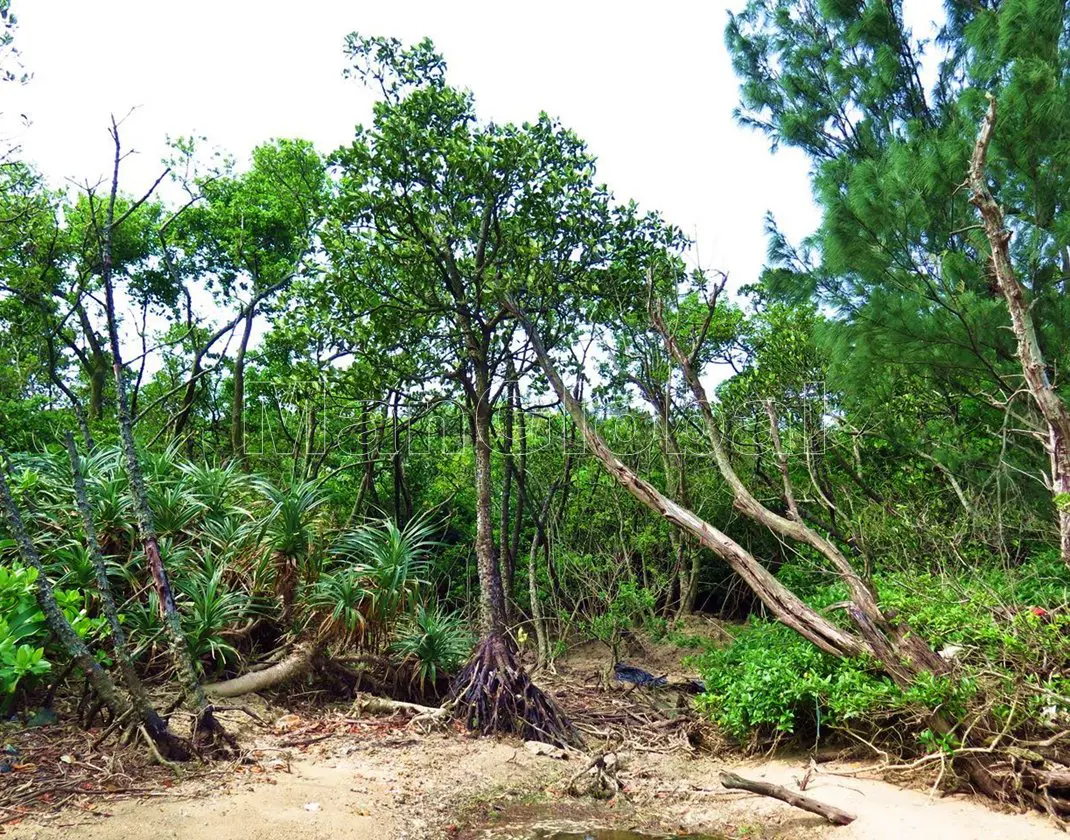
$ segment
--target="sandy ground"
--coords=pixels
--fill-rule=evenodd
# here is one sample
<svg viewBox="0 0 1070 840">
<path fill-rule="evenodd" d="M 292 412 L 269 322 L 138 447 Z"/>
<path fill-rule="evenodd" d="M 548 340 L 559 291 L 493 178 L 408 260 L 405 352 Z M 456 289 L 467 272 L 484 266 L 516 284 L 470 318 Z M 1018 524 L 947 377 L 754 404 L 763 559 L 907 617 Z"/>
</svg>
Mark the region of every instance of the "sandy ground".
<svg viewBox="0 0 1070 840">
<path fill-rule="evenodd" d="M 858 840 L 1045 840 L 1065 836 L 1039 815 L 998 813 L 980 801 L 958 796 L 940 798 L 873 780 L 831 775 L 831 767 L 811 780 L 806 793 L 857 814 L 854 824 L 840 829 L 774 800 L 719 790 L 717 773 L 730 767 L 743 775 L 793 787 L 806 768 L 803 762 L 727 763 L 712 757 L 622 753 L 626 795 L 609 804 L 564 796 L 562 783 L 580 767 L 579 761 L 536 756 L 520 743 L 469 738 L 456 733 L 417 735 L 399 733 L 363 742 L 339 735 L 297 750 L 289 762 L 273 758 L 264 772 L 242 772 L 236 767 L 207 779 L 194 778 L 145 799 L 95 803 L 91 810 L 69 809 L 6 829 L 15 838 L 110 840 L 134 837 L 230 840 L 320 840 L 346 838 L 365 840 L 418 840 L 435 837 L 488 838 L 527 838 L 536 827 L 566 829 L 582 826 L 629 827 L 654 832 L 707 832 L 727 837 Z"/>
<path fill-rule="evenodd" d="M 115 840 L 144 837 L 162 840 L 431 840 L 529 840 L 538 829 L 627 828 L 665 835 L 689 832 L 743 840 L 1052 840 L 1066 836 L 1040 814 L 1001 813 L 982 800 L 960 795 L 940 796 L 850 774 L 866 766 L 859 764 L 822 764 L 807 785 L 806 794 L 857 815 L 850 826 L 838 827 L 773 799 L 722 789 L 717 778 L 726 769 L 795 789 L 810 763 L 805 758 L 745 763 L 731 751 L 692 753 L 684 739 L 631 737 L 619 753 L 622 794 L 609 802 L 567 795 L 566 782 L 585 765 L 585 758 L 540 756 L 518 741 L 473 738 L 457 726 L 429 733 L 412 727 L 406 715 L 373 718 L 346 707 L 295 713 L 248 698 L 267 725 L 258 728 L 238 712 L 222 713 L 228 728 L 239 733 L 245 752 L 240 761 L 221 763 L 172 781 L 164 768 L 148 768 L 121 764 L 124 758 L 78 747 L 91 741 L 91 733 L 35 731 L 45 746 L 36 752 L 24 749 L 19 760 L 36 761 L 48 779 L 92 766 L 109 772 L 66 787 L 52 808 L 0 826 L 4 838 Z M 558 699 L 610 698 L 610 711 L 621 711 L 621 697 L 597 688 L 606 651 L 587 644 L 572 651 L 555 679 Z M 644 645 L 629 654 L 652 671 L 687 674 L 678 647 Z M 638 694 L 629 694 L 625 713 L 636 720 L 650 712 L 650 702 Z M 0 786 L 20 784 L 20 773 L 0 774 Z M 94 792 L 69 796 L 65 791 L 89 786 Z"/>
</svg>

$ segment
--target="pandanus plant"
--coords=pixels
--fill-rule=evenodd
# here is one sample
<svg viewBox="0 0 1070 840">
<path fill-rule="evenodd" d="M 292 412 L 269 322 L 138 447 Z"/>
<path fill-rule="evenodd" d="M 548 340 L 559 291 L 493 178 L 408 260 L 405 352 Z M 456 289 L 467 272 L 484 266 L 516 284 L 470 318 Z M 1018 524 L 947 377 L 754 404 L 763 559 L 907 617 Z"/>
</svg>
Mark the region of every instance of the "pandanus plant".
<svg viewBox="0 0 1070 840">
<path fill-rule="evenodd" d="M 330 619 L 342 633 L 359 638 L 360 645 L 366 650 L 378 653 L 384 649 L 400 617 L 415 608 L 426 585 L 434 531 L 426 517 L 417 517 L 402 530 L 393 520 L 386 519 L 343 534 L 332 549 L 333 564 L 321 577 L 312 593 L 312 605 L 322 607 L 333 602 L 346 607 L 331 610 Z"/>
<path fill-rule="evenodd" d="M 259 487 L 272 506 L 264 520 L 260 537 L 269 550 L 268 559 L 274 574 L 274 588 L 281 605 L 281 621 L 285 625 L 293 622 L 295 598 L 300 584 L 310 576 L 306 563 L 315 533 L 316 513 L 328 498 L 316 482 L 300 482 L 288 488 L 277 488 L 261 480 Z"/>
</svg>

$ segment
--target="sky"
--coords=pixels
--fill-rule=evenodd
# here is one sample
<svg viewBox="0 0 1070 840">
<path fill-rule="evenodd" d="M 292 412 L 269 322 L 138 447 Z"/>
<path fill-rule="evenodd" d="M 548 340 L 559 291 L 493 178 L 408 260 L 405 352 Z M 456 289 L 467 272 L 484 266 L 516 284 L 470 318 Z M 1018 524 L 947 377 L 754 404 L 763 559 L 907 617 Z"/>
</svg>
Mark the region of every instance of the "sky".
<svg viewBox="0 0 1070 840">
<path fill-rule="evenodd" d="M 274 0 L 13 0 L 20 24 L 16 39 L 33 79 L 25 88 L 3 86 L 4 136 L 14 136 L 52 183 L 98 181 L 108 170 L 111 151 L 106 130 L 111 114 L 121 117 L 124 145 L 138 152 L 124 163 L 122 189 L 140 195 L 159 174 L 167 136 L 203 135 L 243 163 L 254 146 L 274 137 L 303 137 L 326 153 L 351 139 L 354 125 L 370 122 L 372 95 L 356 82 L 343 80 L 342 38 L 349 32 L 393 36 L 409 43 L 428 35 L 447 59 L 451 83 L 474 91 L 480 117 L 501 122 L 531 120 L 544 110 L 584 137 L 599 160 L 599 175 L 620 199 L 636 199 L 644 209 L 657 209 L 696 240 L 701 266 L 730 272 L 732 288 L 755 281 L 765 258 L 764 214 L 769 210 L 793 240 L 810 233 L 818 222 L 803 156 L 790 148 L 771 155 L 765 137 L 736 125 L 731 114 L 739 91 L 723 41 L 728 9 L 716 3 L 542 2 L 538 4 L 396 0 L 285 3 Z M 24 112 L 30 126 L 13 128 L 12 117 Z"/>
</svg>

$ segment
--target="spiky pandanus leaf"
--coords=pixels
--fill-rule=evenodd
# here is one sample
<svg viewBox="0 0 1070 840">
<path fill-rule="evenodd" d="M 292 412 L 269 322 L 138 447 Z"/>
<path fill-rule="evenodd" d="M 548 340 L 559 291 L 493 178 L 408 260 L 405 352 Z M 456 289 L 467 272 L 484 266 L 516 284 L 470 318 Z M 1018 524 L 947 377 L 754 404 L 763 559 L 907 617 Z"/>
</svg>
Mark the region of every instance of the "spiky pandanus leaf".
<svg viewBox="0 0 1070 840">
<path fill-rule="evenodd" d="M 411 668 L 411 682 L 418 684 L 421 693 L 425 693 L 429 687 L 433 688 L 442 678 L 454 674 L 465 661 L 472 649 L 474 639 L 461 615 L 442 611 L 439 607 L 426 607 L 421 605 L 402 625 L 399 634 L 390 647 L 390 651 L 402 664 Z"/>
</svg>

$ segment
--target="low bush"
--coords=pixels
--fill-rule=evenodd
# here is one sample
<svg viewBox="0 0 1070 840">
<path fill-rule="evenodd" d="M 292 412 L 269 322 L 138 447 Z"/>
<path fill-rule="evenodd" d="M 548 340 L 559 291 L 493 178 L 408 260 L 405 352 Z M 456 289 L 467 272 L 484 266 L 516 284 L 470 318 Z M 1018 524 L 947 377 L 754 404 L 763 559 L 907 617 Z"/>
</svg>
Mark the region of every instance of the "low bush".
<svg viewBox="0 0 1070 840">
<path fill-rule="evenodd" d="M 0 565 L 0 713 L 9 714 L 19 693 L 27 693 L 52 671 L 52 660 L 63 655 L 54 645 L 35 597 L 35 591 L 38 574 L 36 570 L 16 564 L 6 567 Z M 101 630 L 102 620 L 91 618 L 87 615 L 82 594 L 76 590 L 55 589 L 56 601 L 76 632 L 84 638 L 95 637 Z"/>
<path fill-rule="evenodd" d="M 886 573 L 875 577 L 885 613 L 920 635 L 957 666 L 951 676 L 925 677 L 904 691 L 866 659 L 841 659 L 825 654 L 780 623 L 753 617 L 724 648 L 708 650 L 692 658 L 707 685 L 699 705 L 730 734 L 740 739 L 791 735 L 815 740 L 833 729 L 849 727 L 865 731 L 867 737 L 893 736 L 901 742 L 904 730 L 913 731 L 913 746 L 952 748 L 955 734 L 938 739 L 923 726 L 902 727 L 904 721 L 920 722 L 938 708 L 965 722 L 982 712 L 1024 728 L 1045 726 L 1070 714 L 1070 682 L 1061 672 L 1070 655 L 1070 610 L 1067 605 L 1070 575 L 1057 558 L 1044 553 L 1015 570 L 997 569 L 960 575 L 907 572 Z M 818 608 L 828 607 L 846 596 L 839 585 L 823 586 L 803 566 L 787 566 L 780 572 Z"/>
</svg>

